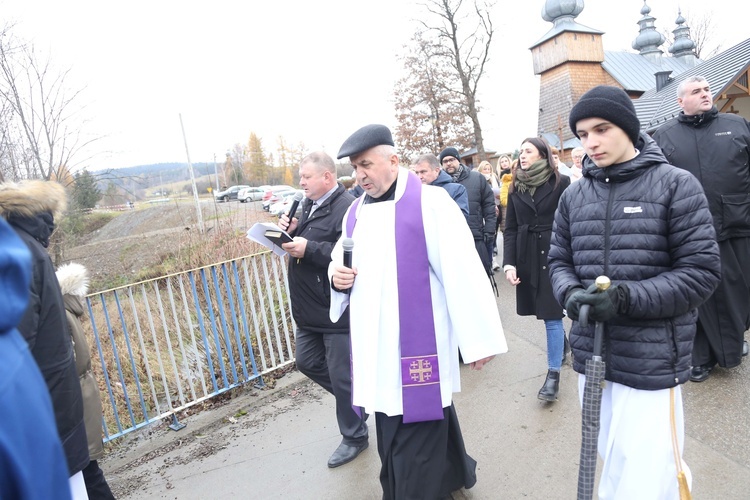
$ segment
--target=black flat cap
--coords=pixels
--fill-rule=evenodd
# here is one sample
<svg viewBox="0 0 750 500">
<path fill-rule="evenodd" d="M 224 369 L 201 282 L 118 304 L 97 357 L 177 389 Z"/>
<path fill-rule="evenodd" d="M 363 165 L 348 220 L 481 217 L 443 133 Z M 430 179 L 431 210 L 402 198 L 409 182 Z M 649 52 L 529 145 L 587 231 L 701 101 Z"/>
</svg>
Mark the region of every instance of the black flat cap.
<svg viewBox="0 0 750 500">
<path fill-rule="evenodd" d="M 387 145 L 394 146 L 394 143 L 391 132 L 386 126 L 377 124 L 371 124 L 363 127 L 355 132 L 344 142 L 339 151 L 337 158 L 338 159 L 355 155 L 365 151 L 373 147 L 381 145 Z"/>
</svg>

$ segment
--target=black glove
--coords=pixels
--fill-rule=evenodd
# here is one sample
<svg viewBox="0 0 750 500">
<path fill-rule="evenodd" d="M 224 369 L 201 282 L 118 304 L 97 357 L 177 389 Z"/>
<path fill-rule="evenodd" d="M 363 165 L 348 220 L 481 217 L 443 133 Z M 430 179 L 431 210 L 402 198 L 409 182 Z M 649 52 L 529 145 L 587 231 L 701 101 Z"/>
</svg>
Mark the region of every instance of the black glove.
<svg viewBox="0 0 750 500">
<path fill-rule="evenodd" d="M 495 238 L 493 234 L 487 233 L 483 233 L 483 239 L 486 245 L 494 244 Z"/>
<path fill-rule="evenodd" d="M 629 293 L 627 288 L 619 285 L 613 286 L 604 291 L 598 291 L 595 284 L 592 284 L 586 291 L 580 294 L 576 294 L 575 300 L 581 304 L 589 304 L 591 307 L 590 318 L 596 321 L 605 322 L 619 315 L 625 314 L 628 308 L 629 302 Z"/>
<path fill-rule="evenodd" d="M 565 298 L 564 305 L 567 315 L 571 320 L 576 321 L 579 319 L 579 314 L 581 303 L 578 299 L 581 295 L 585 294 L 584 289 L 576 287 L 568 291 Z"/>
</svg>

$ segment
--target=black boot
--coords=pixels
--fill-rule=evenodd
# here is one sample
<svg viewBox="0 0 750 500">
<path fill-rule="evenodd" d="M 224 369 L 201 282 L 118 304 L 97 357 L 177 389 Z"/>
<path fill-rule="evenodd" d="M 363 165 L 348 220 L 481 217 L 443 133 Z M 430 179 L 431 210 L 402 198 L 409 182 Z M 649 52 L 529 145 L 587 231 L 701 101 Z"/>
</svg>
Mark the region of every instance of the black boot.
<svg viewBox="0 0 750 500">
<path fill-rule="evenodd" d="M 560 371 L 548 370 L 548 372 L 544 383 L 538 394 L 538 399 L 545 401 L 552 402 L 556 401 L 559 390 Z"/>
</svg>

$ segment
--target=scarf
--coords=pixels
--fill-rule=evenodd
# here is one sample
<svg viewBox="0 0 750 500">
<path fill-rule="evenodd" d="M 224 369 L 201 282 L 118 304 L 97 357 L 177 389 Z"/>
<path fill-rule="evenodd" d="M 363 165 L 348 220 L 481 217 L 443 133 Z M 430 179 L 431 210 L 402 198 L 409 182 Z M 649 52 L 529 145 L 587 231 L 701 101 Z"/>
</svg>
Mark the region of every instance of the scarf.
<svg viewBox="0 0 750 500">
<path fill-rule="evenodd" d="M 464 168 L 462 164 L 459 164 L 459 166 L 456 170 L 454 174 L 451 175 L 453 183 L 454 182 L 458 182 L 458 178 L 459 178 Z"/>
<path fill-rule="evenodd" d="M 534 195 L 536 188 L 546 183 L 552 174 L 552 169 L 546 159 L 540 159 L 532 164 L 526 171 L 518 167 L 516 174 L 515 188 L 521 193 L 528 191 L 530 195 Z"/>
</svg>

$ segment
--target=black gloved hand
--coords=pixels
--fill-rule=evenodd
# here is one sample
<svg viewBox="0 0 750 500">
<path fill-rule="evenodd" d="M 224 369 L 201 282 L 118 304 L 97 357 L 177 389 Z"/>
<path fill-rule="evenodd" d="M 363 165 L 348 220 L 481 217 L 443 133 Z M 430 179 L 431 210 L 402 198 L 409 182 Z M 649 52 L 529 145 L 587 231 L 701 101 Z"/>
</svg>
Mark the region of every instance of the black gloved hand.
<svg viewBox="0 0 750 500">
<path fill-rule="evenodd" d="M 619 315 L 625 314 L 628 308 L 629 302 L 629 294 L 627 288 L 619 285 L 613 286 L 604 291 L 598 291 L 595 284 L 592 284 L 586 291 L 581 294 L 576 294 L 576 299 L 579 304 L 587 304 L 591 305 L 590 318 L 596 321 L 605 322 Z"/>
<path fill-rule="evenodd" d="M 571 320 L 576 321 L 579 319 L 579 315 L 581 303 L 578 299 L 579 296 L 586 293 L 583 288 L 573 288 L 567 292 L 564 303 L 564 307 L 567 315 Z"/>
<path fill-rule="evenodd" d="M 494 244 L 495 238 L 493 234 L 485 233 L 483 233 L 483 239 L 486 245 Z"/>
</svg>

